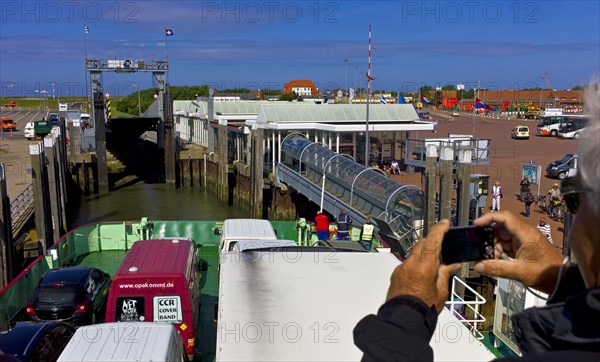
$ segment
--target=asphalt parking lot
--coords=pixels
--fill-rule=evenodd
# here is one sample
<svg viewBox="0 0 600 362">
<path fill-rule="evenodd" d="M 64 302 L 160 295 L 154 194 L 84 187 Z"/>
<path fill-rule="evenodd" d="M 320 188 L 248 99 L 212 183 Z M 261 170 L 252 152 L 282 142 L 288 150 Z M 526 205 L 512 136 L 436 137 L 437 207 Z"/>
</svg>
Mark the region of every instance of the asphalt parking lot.
<svg viewBox="0 0 600 362">
<path fill-rule="evenodd" d="M 44 116 L 45 112 L 36 109 L 32 110 L 25 110 L 9 108 L 2 108 L 0 111 L 0 117 L 8 117 L 12 118 L 16 125 L 16 130 L 12 132 L 0 132 L 0 162 L 5 165 L 7 184 L 7 189 L 9 196 L 12 199 L 22 192 L 31 182 L 31 175 L 26 171 L 31 164 L 29 152 L 29 146 L 41 141 L 29 141 L 24 137 L 23 133 L 26 123 L 37 120 L 41 120 Z"/>
</svg>

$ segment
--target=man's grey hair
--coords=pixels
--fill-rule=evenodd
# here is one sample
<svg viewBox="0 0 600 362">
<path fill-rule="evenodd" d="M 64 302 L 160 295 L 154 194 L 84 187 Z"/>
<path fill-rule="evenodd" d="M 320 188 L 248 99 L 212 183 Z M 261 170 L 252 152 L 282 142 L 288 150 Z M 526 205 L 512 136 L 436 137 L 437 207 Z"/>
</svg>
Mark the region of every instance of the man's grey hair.
<svg viewBox="0 0 600 362">
<path fill-rule="evenodd" d="M 584 186 L 593 190 L 583 197 L 589 198 L 592 208 L 596 217 L 600 218 L 600 79 L 597 75 L 591 82 L 585 93 L 585 105 L 586 113 L 589 117 L 589 123 L 581 139 L 578 150 L 579 158 L 578 172 Z"/>
</svg>

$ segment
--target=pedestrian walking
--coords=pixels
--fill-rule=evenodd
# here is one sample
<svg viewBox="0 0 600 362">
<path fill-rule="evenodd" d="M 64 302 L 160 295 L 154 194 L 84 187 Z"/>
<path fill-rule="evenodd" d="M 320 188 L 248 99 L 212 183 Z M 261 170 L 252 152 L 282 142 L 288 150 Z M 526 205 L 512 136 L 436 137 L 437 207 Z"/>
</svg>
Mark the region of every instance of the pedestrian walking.
<svg viewBox="0 0 600 362">
<path fill-rule="evenodd" d="M 352 222 L 352 219 L 346 214 L 344 209 L 341 209 L 339 214 L 337 218 L 337 239 L 340 240 L 348 240 L 349 238 L 349 229 Z"/>
<path fill-rule="evenodd" d="M 525 175 L 521 181 L 520 184 L 520 193 L 519 197 L 520 201 L 524 201 L 525 199 L 526 194 L 530 191 L 530 182 L 527 176 Z"/>
<path fill-rule="evenodd" d="M 532 193 L 528 190 L 525 195 L 523 200 L 525 205 L 525 217 L 530 217 L 530 211 L 531 205 L 535 200 L 535 199 Z"/>
<path fill-rule="evenodd" d="M 371 250 L 372 241 L 374 233 L 374 227 L 371 221 L 371 217 L 367 216 L 365 220 L 365 222 L 361 229 L 359 240 L 359 241 L 367 251 Z"/>
<path fill-rule="evenodd" d="M 492 211 L 500 211 L 500 200 L 503 196 L 502 189 L 502 187 L 499 182 L 500 181 L 496 181 L 494 186 L 492 188 Z"/>
</svg>

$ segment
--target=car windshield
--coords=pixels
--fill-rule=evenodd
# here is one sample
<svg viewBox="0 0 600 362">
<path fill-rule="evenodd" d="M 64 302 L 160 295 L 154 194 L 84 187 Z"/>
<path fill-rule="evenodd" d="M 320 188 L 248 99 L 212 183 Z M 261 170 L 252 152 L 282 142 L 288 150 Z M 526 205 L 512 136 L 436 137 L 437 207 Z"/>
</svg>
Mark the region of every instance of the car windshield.
<svg viewBox="0 0 600 362">
<path fill-rule="evenodd" d="M 36 298 L 35 298 L 38 303 L 73 303 L 77 301 L 78 294 L 76 286 L 48 286 L 46 287 L 38 287 L 36 294 Z"/>
<path fill-rule="evenodd" d="M 572 155 L 571 154 L 567 154 L 557 161 L 558 164 L 560 164 L 564 163 L 568 161 L 572 158 Z"/>
</svg>

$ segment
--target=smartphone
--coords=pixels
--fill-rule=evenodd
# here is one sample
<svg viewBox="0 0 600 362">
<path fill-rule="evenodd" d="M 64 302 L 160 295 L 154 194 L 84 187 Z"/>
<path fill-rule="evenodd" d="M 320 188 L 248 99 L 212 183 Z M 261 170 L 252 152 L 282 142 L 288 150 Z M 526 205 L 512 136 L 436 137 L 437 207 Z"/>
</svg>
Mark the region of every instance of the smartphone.
<svg viewBox="0 0 600 362">
<path fill-rule="evenodd" d="M 481 227 L 475 226 L 466 226 L 464 227 L 453 227 L 446 233 L 442 242 L 441 259 L 441 263 L 448 264 L 471 261 L 476 261 L 494 258 L 494 231 L 492 226 Z"/>
</svg>

